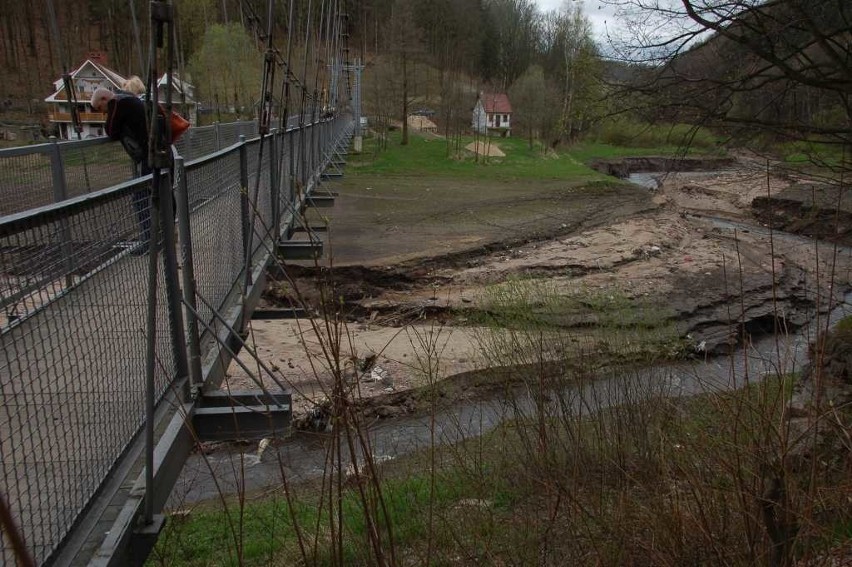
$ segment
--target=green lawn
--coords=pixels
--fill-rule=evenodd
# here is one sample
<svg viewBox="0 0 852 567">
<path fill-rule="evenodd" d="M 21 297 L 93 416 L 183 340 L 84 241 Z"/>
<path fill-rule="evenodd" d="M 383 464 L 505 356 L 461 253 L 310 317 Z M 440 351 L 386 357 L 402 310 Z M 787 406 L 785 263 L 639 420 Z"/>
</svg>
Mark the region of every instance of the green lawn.
<svg viewBox="0 0 852 567">
<path fill-rule="evenodd" d="M 387 150 L 376 152 L 376 139 L 366 139 L 361 155 L 350 154 L 347 175 L 382 175 L 447 177 L 510 180 L 518 179 L 541 180 L 555 179 L 590 180 L 599 180 L 607 178 L 587 166 L 590 161 L 597 158 L 615 158 L 627 156 L 658 155 L 668 156 L 677 155 L 679 149 L 675 146 L 647 147 L 622 147 L 601 143 L 584 143 L 555 151 L 544 151 L 539 143 L 531 149 L 527 140 L 518 137 L 510 138 L 492 138 L 491 142 L 505 153 L 505 157 L 475 157 L 472 152 L 462 150 L 460 155 L 448 150 L 447 141 L 443 138 L 412 135 L 408 146 L 400 145 L 401 134 L 393 132 Z M 461 144 L 462 148 L 475 140 L 471 137 L 464 137 Z"/>
</svg>

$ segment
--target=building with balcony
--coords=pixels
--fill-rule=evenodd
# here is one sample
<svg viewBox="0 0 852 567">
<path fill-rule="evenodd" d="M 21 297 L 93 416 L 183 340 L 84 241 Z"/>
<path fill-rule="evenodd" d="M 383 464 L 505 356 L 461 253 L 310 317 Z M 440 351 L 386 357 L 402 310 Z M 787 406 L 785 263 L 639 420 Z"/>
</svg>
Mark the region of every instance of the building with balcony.
<svg viewBox="0 0 852 567">
<path fill-rule="evenodd" d="M 94 112 L 90 104 L 91 96 L 97 88 L 102 87 L 115 91 L 120 90 L 125 78 L 105 65 L 106 59 L 102 53 L 92 53 L 89 58 L 71 73 L 71 82 L 75 90 L 74 96 L 82 127 L 81 135 L 83 139 L 105 135 L 104 126 L 107 114 Z M 73 126 L 71 115 L 71 105 L 62 78 L 53 82 L 55 92 L 44 100 L 50 105 L 48 117 L 51 123 L 57 125 L 60 139 L 77 139 Z"/>
</svg>

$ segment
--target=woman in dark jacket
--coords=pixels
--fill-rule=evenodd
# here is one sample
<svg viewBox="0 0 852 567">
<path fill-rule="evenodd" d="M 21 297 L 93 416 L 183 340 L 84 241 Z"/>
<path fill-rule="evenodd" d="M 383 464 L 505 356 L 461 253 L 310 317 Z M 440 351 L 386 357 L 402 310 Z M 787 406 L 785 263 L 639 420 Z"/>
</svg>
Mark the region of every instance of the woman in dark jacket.
<svg viewBox="0 0 852 567">
<path fill-rule="evenodd" d="M 91 107 L 97 112 L 107 112 L 105 130 L 110 139 L 120 141 L 126 152 L 137 166 L 137 170 L 144 176 L 152 172 L 148 166 L 148 133 L 145 103 L 137 97 L 129 94 L 117 94 L 104 88 L 99 88 L 92 94 Z M 137 253 L 146 253 L 150 242 L 150 191 L 146 188 L 133 193 L 133 203 L 139 223 L 142 246 L 135 249 Z"/>
</svg>

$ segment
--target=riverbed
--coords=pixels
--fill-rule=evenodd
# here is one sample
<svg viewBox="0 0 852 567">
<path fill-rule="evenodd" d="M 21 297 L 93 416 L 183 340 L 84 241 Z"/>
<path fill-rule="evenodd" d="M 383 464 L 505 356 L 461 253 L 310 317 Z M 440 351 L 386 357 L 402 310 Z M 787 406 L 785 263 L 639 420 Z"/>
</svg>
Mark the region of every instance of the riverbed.
<svg viewBox="0 0 852 567">
<path fill-rule="evenodd" d="M 650 395 L 687 396 L 706 391 L 739 387 L 744 383 L 800 370 L 805 361 L 807 346 L 817 332 L 843 316 L 848 309 L 852 249 L 764 227 L 751 216 L 750 203 L 755 197 L 784 190 L 790 183 L 750 167 L 659 176 L 657 172 L 634 178 L 642 184 L 634 189 L 648 203 L 623 214 L 604 217 L 592 226 L 555 228 L 551 234 L 501 246 L 480 247 L 463 254 L 428 255 L 401 263 L 373 266 L 350 262 L 333 270 L 348 287 L 368 282 L 369 293 L 342 294 L 353 315 L 348 323 L 348 344 L 354 359 L 374 354 L 382 370 L 392 377 L 390 386 L 374 382 L 363 386 L 363 395 L 382 397 L 391 392 L 422 387 L 424 383 L 412 360 L 412 340 L 439 325 L 444 334 L 439 381 L 486 365 L 471 336 L 481 331 L 458 319 L 484 305 L 483 290 L 516 277 L 545 281 L 558 293 L 620 294 L 631 300 L 656 301 L 665 306 L 682 335 L 690 338 L 695 360 L 635 368 L 609 377 L 606 372 L 577 390 L 561 393 L 585 412 L 620 403 L 627 383 Z M 271 444 L 258 454 L 258 444 L 214 446 L 191 457 L 171 497 L 174 508 L 242 490 L 256 492 L 281 483 L 282 473 L 295 482 L 315 478 L 326 469 L 328 434 L 296 432 L 289 439 Z M 395 417 L 376 420 L 368 429 L 374 454 L 380 460 L 396 458 L 436 443 L 444 445 L 479 436 L 531 409 L 530 397 L 521 388 L 511 397 L 490 395 L 441 405 L 436 412 L 388 412 Z M 315 360 L 322 341 L 305 321 L 254 321 L 252 343 L 266 362 L 279 367 L 297 392 L 294 404 L 297 413 L 310 411 L 327 390 L 330 377 Z M 235 368 L 229 378 L 231 388 L 248 387 L 256 379 Z M 294 271 L 297 282 L 309 289 L 315 275 L 309 267 Z"/>
</svg>

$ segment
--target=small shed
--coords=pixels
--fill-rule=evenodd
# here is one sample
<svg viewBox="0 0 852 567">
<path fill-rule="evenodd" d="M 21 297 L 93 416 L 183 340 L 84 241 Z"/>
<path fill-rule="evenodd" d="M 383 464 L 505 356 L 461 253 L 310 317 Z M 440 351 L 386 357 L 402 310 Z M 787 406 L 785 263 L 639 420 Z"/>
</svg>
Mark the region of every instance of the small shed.
<svg viewBox="0 0 852 567">
<path fill-rule="evenodd" d="M 512 108 L 508 95 L 504 93 L 480 93 L 473 111 L 472 127 L 474 131 L 480 134 L 494 133 L 504 137 L 509 137 L 511 133 L 511 124 Z"/>
<path fill-rule="evenodd" d="M 436 124 L 424 116 L 414 115 L 408 115 L 408 125 L 410 129 L 416 132 L 420 132 L 437 133 L 438 129 Z"/>
</svg>

